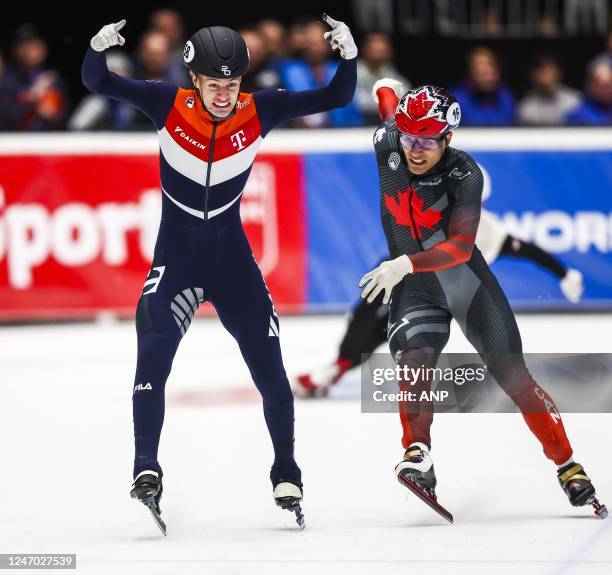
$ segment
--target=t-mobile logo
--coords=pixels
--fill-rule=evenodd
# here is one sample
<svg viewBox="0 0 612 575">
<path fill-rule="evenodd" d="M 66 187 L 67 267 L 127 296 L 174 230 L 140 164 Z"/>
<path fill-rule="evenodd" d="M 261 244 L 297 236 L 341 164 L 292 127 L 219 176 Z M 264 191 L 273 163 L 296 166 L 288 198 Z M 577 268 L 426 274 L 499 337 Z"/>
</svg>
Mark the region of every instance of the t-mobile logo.
<svg viewBox="0 0 612 575">
<path fill-rule="evenodd" d="M 245 148 L 246 138 L 243 130 L 239 130 L 239 131 L 233 134 L 230 138 L 233 146 L 239 151 Z"/>
</svg>

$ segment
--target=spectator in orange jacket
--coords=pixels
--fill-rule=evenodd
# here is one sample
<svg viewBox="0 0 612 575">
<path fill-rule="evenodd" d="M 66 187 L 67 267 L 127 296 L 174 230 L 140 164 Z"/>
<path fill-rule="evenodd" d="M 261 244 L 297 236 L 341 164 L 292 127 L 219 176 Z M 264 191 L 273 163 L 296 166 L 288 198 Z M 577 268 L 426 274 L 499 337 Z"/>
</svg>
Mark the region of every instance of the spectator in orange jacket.
<svg viewBox="0 0 612 575">
<path fill-rule="evenodd" d="M 46 41 L 31 24 L 23 24 L 17 31 L 14 38 L 12 50 L 13 60 L 6 70 L 1 87 L 1 98 L 4 126 L 7 130 L 32 131 L 55 130 L 64 128 L 67 109 L 67 100 L 63 81 L 59 73 L 44 66 L 49 51 Z"/>
</svg>

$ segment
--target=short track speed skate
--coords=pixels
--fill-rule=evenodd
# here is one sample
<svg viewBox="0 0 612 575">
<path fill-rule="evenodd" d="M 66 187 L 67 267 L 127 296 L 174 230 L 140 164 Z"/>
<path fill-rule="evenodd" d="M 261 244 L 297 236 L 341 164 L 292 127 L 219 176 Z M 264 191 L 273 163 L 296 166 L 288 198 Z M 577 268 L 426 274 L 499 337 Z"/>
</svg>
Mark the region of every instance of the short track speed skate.
<svg viewBox="0 0 612 575">
<path fill-rule="evenodd" d="M 572 462 L 562 468 L 558 472 L 558 479 L 561 486 L 568 498 L 572 506 L 577 506 L 592 505 L 596 516 L 604 520 L 608 515 L 608 511 L 605 505 L 601 504 L 596 497 L 595 489 L 585 470 L 580 464 Z"/>
<path fill-rule="evenodd" d="M 300 505 L 303 495 L 301 486 L 295 484 L 291 482 L 281 481 L 274 488 L 273 495 L 277 506 L 287 510 L 295 514 L 297 524 L 299 529 L 303 530 L 305 526 L 305 519 Z"/>
<path fill-rule="evenodd" d="M 167 536 L 165 522 L 161 519 L 161 513 L 160 502 L 163 491 L 162 481 L 157 472 L 149 470 L 140 473 L 134 481 L 132 489 L 130 493 L 131 497 L 140 501 L 148 508 L 155 522 L 164 535 Z"/>
<path fill-rule="evenodd" d="M 395 468 L 395 472 L 399 482 L 410 490 L 448 522 L 453 524 L 453 518 L 452 514 L 439 504 L 435 493 L 436 479 L 432 460 L 426 445 L 419 443 L 414 443 L 409 446 L 405 453 L 404 458 Z"/>
</svg>

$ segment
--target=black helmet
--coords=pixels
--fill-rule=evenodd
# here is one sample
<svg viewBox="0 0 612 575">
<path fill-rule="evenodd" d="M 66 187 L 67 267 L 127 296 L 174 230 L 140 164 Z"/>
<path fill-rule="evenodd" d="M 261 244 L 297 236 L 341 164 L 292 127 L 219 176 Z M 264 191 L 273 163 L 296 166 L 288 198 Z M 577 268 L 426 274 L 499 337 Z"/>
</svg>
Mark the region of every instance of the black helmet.
<svg viewBox="0 0 612 575">
<path fill-rule="evenodd" d="M 249 61 L 248 49 L 244 40 L 237 32 L 229 28 L 220 26 L 202 28 L 191 36 L 185 45 L 183 56 L 184 61 L 187 67 L 195 72 L 206 76 L 218 78 L 230 78 L 244 75 L 248 69 Z"/>
</svg>

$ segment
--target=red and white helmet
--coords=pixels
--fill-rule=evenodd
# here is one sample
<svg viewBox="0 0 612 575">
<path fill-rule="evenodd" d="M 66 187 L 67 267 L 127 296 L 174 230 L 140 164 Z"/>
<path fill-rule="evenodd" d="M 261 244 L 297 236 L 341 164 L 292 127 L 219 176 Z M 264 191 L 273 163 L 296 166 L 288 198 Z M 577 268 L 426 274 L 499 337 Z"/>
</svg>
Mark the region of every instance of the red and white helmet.
<svg viewBox="0 0 612 575">
<path fill-rule="evenodd" d="M 403 133 L 418 136 L 438 136 L 452 131 L 459 126 L 461 115 L 460 106 L 453 95 L 446 89 L 431 85 L 425 85 L 408 91 L 401 99 L 397 107 L 395 118 L 398 129 Z"/>
</svg>

